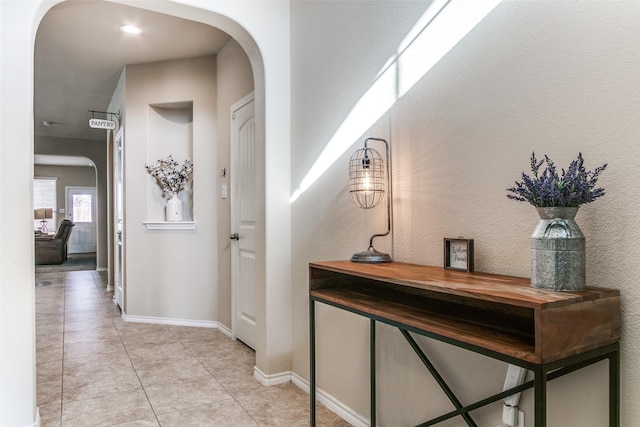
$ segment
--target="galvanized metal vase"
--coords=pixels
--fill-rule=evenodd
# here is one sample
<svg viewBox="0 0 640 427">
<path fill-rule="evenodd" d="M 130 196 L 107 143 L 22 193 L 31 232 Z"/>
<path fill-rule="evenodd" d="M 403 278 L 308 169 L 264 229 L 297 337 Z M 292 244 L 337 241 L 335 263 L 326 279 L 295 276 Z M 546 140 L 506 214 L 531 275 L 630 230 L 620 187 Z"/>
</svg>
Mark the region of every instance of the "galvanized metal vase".
<svg viewBox="0 0 640 427">
<path fill-rule="evenodd" d="M 585 277 L 586 263 L 585 238 L 574 219 L 579 207 L 548 207 L 546 208 L 536 208 L 541 219 L 532 235 L 531 242 L 531 283 L 534 288 L 562 291 L 577 291 L 586 289 Z"/>
</svg>

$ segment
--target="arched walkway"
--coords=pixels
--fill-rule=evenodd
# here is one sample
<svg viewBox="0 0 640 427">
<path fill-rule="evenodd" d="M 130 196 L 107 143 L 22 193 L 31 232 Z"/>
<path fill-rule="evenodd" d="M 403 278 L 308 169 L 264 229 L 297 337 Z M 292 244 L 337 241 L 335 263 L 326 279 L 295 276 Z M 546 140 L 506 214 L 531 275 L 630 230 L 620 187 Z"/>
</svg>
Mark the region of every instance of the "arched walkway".
<svg viewBox="0 0 640 427">
<path fill-rule="evenodd" d="M 257 173 L 264 178 L 264 197 L 261 209 L 262 238 L 258 240 L 259 253 L 258 274 L 261 278 L 257 298 L 259 323 L 256 366 L 267 376 L 288 371 L 290 367 L 291 339 L 290 240 L 290 217 L 288 201 L 290 189 L 289 168 L 290 137 L 289 38 L 289 4 L 285 2 L 257 2 L 250 8 L 237 2 L 224 2 L 207 5 L 208 11 L 193 1 L 193 6 L 165 1 L 135 4 L 160 12 L 213 25 L 225 31 L 238 41 L 249 56 L 254 71 L 256 102 L 256 127 L 264 149 Z M 0 225 L 0 324 L 2 328 L 0 339 L 0 411 L 3 425 L 32 425 L 36 422 L 35 381 L 33 242 L 31 236 L 32 203 L 29 190 L 33 172 L 33 59 L 35 35 L 40 20 L 54 4 L 39 2 L 0 2 L 0 36 L 3 41 L 3 54 L 0 71 L 2 92 L 0 126 L 0 190 L 4 200 L 11 200 L 11 210 L 3 203 Z M 5 325 L 13 326 L 10 333 L 5 329 Z"/>
</svg>

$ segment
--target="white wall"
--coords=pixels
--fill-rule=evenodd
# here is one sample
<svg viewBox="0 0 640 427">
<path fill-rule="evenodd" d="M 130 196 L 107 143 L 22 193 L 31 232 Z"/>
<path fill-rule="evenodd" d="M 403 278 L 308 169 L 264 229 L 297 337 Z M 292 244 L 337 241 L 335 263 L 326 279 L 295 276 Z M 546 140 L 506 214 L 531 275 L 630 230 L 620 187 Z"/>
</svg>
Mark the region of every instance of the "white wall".
<svg viewBox="0 0 640 427">
<path fill-rule="evenodd" d="M 248 58 L 238 43 L 232 39 L 216 57 L 126 66 L 125 147 L 126 178 L 125 236 L 127 240 L 126 315 L 181 319 L 189 321 L 219 322 L 231 329 L 231 309 L 229 199 L 220 199 L 220 185 L 229 183 L 228 177 L 221 177 L 220 170 L 225 167 L 230 173 L 229 156 L 229 108 L 235 101 L 253 90 L 253 78 Z M 152 232 L 143 230 L 141 220 L 164 221 L 164 205 L 159 186 L 135 160 L 143 156 L 148 164 L 170 154 L 181 163 L 188 155 L 194 162 L 193 185 L 179 193 L 184 202 L 185 220 L 196 220 L 196 230 L 187 232 Z M 191 101 L 194 119 L 188 123 L 173 125 L 186 129 L 188 134 L 185 143 L 180 131 L 167 141 L 164 137 L 167 133 L 158 116 L 148 105 Z M 159 262 L 163 254 L 183 257 L 183 262 Z M 140 250 L 150 256 L 148 265 L 138 262 Z M 160 295 L 172 302 L 170 308 L 154 297 Z M 170 273 L 159 268 L 164 264 L 170 266 Z M 147 310 L 138 308 L 143 301 Z M 175 291 L 174 297 L 166 296 Z M 176 301 L 183 301 L 181 308 Z"/>
<path fill-rule="evenodd" d="M 230 162 L 230 108 L 235 102 L 254 90 L 253 75 L 248 57 L 238 42 L 232 39 L 220 51 L 217 55 L 217 79 L 218 97 L 217 101 L 218 141 L 217 185 L 212 191 L 212 195 L 218 199 L 217 208 L 217 223 L 219 239 L 217 240 L 219 268 L 217 272 L 218 286 L 218 321 L 230 329 L 232 324 L 231 273 L 231 240 L 227 238 L 231 233 L 230 224 L 230 198 L 220 199 L 221 185 L 226 185 L 229 192 L 230 186 L 230 175 L 233 171 Z M 226 168 L 226 176 L 222 178 L 221 173 L 222 168 Z"/>
<path fill-rule="evenodd" d="M 39 4 L 34 2 L 4 2 L 0 3 L 0 46 L 2 53 L 0 64 L 0 175 L 0 278 L 0 425 L 23 426 L 32 424 L 36 418 L 35 395 L 35 327 L 34 254 L 32 232 L 33 126 L 33 54 Z"/>
<path fill-rule="evenodd" d="M 110 102 L 106 111 L 120 111 L 120 118 L 117 124 L 117 128 L 111 131 L 107 143 L 107 209 L 108 213 L 107 218 L 107 235 L 108 257 L 108 284 L 114 287 L 115 251 L 115 226 L 114 222 L 115 210 L 114 200 L 115 182 L 115 177 L 114 172 L 115 162 L 114 153 L 115 137 L 124 125 L 124 118 L 126 114 L 124 95 L 125 81 L 126 74 L 123 66 L 119 79 Z"/>
<path fill-rule="evenodd" d="M 395 260 L 442 266 L 442 238 L 461 236 L 475 239 L 477 271 L 524 276 L 530 275 L 529 238 L 538 218 L 532 206 L 508 200 L 505 191 L 529 166 L 530 153 L 548 154 L 562 166 L 582 151 L 588 168 L 610 163 L 599 183 L 608 191 L 605 197 L 580 209 L 577 220 L 587 239 L 587 283 L 622 290 L 622 426 L 633 426 L 640 417 L 640 377 L 638 352 L 640 315 L 633 308 L 640 298 L 636 277 L 640 274 L 638 213 L 637 166 L 640 150 L 637 140 L 640 129 L 640 3 L 633 1 L 591 2 L 504 2 L 499 6 L 427 74 L 359 139 L 342 143 L 353 145 L 319 180 L 292 205 L 292 261 L 294 348 L 293 370 L 308 379 L 308 261 L 347 259 L 352 253 L 365 249 L 370 234 L 384 228 L 383 209 L 373 212 L 360 211 L 347 200 L 347 159 L 367 135 L 391 139 L 394 151 L 395 231 Z M 292 2 L 292 188 L 296 188 L 337 128 L 426 8 L 429 2 L 345 2 Z M 378 340 L 378 424 L 383 425 L 412 425 L 450 410 L 451 406 L 396 330 L 380 326 Z M 318 379 L 320 387 L 368 419 L 368 321 L 327 307 L 318 307 Z M 549 426 L 600 427 L 608 423 L 608 389 L 606 361 L 549 384 Z M 500 390 L 506 369 L 502 364 L 422 338 L 420 342 L 464 403 Z M 496 405 L 477 413 L 479 425 L 498 425 L 502 406 Z M 528 391 L 522 401 L 528 425 L 532 425 L 532 395 Z M 460 419 L 449 425 L 465 425 Z"/>
<path fill-rule="evenodd" d="M 254 80 L 256 108 L 256 176 L 265 178 L 259 184 L 258 193 L 265 195 L 257 201 L 259 212 L 257 220 L 256 259 L 257 296 L 256 301 L 257 334 L 256 351 L 256 365 L 261 372 L 268 375 L 291 370 L 291 283 L 290 266 L 291 236 L 289 200 L 290 184 L 290 97 L 289 2 L 277 0 L 203 3 L 198 0 L 181 0 L 177 2 L 154 2 L 136 3 L 137 6 L 212 25 L 226 32 L 239 43 L 247 55 L 251 64 Z"/>
<path fill-rule="evenodd" d="M 210 183 L 216 182 L 217 149 L 216 126 L 216 58 L 212 56 L 182 60 L 126 66 L 125 101 L 126 107 L 124 143 L 124 239 L 126 243 L 125 262 L 125 311 L 127 315 L 214 322 L 217 318 L 217 289 L 216 272 L 218 268 L 216 220 L 211 214 L 216 211 L 216 198 L 212 197 Z M 148 230 L 143 223 L 147 221 L 163 221 L 165 200 L 161 196 L 160 187 L 144 166 L 171 154 L 181 164 L 188 155 L 195 162 L 192 183 L 181 193 L 191 192 L 183 209 L 190 220 L 192 210 L 196 230 Z M 192 122 L 179 123 L 159 117 L 151 105 L 165 105 L 180 102 L 192 103 Z M 166 126 L 179 127 L 178 131 L 170 131 L 171 139 L 165 141 Z"/>
<path fill-rule="evenodd" d="M 229 172 L 229 108 L 235 101 L 253 90 L 253 78 L 249 61 L 241 46 L 235 40 L 231 40 L 216 56 L 216 73 L 209 76 L 210 82 L 216 86 L 216 106 L 217 112 L 210 118 L 215 122 L 216 136 L 211 142 L 216 150 L 217 164 L 213 166 L 207 162 L 205 169 L 215 177 L 216 184 L 204 190 L 206 199 L 215 205 L 215 211 L 205 216 L 209 222 L 216 225 L 218 238 L 208 241 L 207 245 L 214 244 L 217 248 L 215 275 L 214 281 L 217 285 L 217 295 L 213 301 L 217 306 L 219 313 L 215 320 L 231 329 L 231 310 L 230 241 L 226 238 L 230 233 L 229 220 L 229 199 L 221 199 L 219 195 L 220 185 L 229 185 L 229 175 L 222 177 L 219 172 L 224 168 Z M 158 198 L 158 191 L 154 191 L 154 198 Z M 158 200 L 159 207 L 163 201 Z M 156 216 L 163 212 L 157 211 Z M 175 157 L 177 153 L 171 152 Z"/>
</svg>

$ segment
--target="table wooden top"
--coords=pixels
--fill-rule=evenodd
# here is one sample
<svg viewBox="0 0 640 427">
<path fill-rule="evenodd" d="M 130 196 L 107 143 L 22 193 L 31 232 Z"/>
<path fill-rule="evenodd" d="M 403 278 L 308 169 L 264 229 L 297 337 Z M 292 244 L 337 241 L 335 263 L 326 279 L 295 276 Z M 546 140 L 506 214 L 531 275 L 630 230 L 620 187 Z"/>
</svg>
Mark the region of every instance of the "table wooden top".
<svg viewBox="0 0 640 427">
<path fill-rule="evenodd" d="M 557 360 L 617 342 L 620 336 L 620 292 L 615 289 L 588 286 L 585 291 L 557 292 L 532 288 L 529 279 L 525 278 L 474 272 L 463 272 L 436 267 L 395 262 L 380 264 L 366 264 L 347 261 L 310 262 L 309 294 L 311 298 L 354 312 L 398 325 L 405 325 L 441 337 L 533 363 L 544 363 Z"/>
<path fill-rule="evenodd" d="M 420 265 L 396 262 L 377 264 L 354 263 L 349 261 L 328 261 L 310 263 L 310 267 L 386 282 L 408 287 L 478 299 L 537 309 L 541 309 L 573 304 L 580 302 L 610 297 L 619 296 L 619 290 L 599 287 L 589 287 L 584 291 L 561 292 L 532 288 L 530 279 L 526 278 L 476 272 L 464 272 L 445 269 L 441 267 Z"/>
</svg>

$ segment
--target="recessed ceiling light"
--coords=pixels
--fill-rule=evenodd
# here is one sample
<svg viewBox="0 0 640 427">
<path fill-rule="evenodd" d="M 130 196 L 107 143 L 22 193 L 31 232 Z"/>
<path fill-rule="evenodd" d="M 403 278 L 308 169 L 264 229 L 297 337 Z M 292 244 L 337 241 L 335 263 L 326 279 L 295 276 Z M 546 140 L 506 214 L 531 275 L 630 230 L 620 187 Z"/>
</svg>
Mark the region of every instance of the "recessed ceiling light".
<svg viewBox="0 0 640 427">
<path fill-rule="evenodd" d="M 125 24 L 126 25 L 121 25 L 119 28 L 121 31 L 132 34 L 139 34 L 143 31 L 140 28 L 133 25 Z"/>
</svg>

